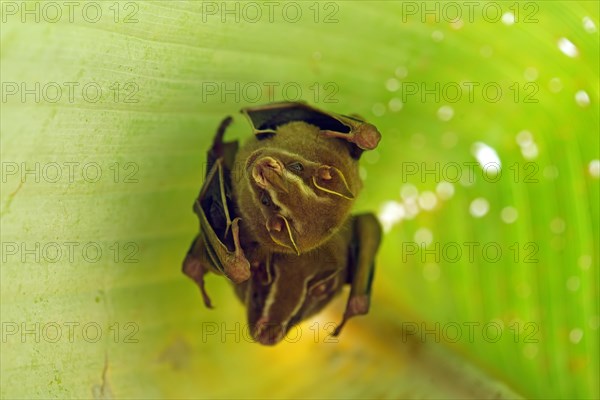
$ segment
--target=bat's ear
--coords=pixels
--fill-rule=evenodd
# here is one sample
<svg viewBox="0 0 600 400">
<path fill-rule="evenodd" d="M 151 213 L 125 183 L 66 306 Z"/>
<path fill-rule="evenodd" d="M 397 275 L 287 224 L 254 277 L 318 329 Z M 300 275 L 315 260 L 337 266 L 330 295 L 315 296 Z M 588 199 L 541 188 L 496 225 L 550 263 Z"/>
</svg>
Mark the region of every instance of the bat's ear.
<svg viewBox="0 0 600 400">
<path fill-rule="evenodd" d="M 280 245 L 288 248 L 295 251 L 300 256 L 300 252 L 295 242 L 289 223 L 286 218 L 280 215 L 274 215 L 267 220 L 266 226 L 270 236 L 274 242 Z"/>
<path fill-rule="evenodd" d="M 341 197 L 350 200 L 354 200 L 354 195 L 349 187 L 344 175 L 340 170 L 331 166 L 323 165 L 318 168 L 315 176 L 313 176 L 313 182 L 316 188 L 321 190 Z"/>
</svg>

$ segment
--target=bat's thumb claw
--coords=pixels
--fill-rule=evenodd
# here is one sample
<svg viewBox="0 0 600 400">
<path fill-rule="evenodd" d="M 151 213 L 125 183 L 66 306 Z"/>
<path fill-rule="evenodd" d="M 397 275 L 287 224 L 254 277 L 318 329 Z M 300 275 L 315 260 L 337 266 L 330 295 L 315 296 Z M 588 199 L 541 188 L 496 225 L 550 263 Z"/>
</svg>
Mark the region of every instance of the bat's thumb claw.
<svg viewBox="0 0 600 400">
<path fill-rule="evenodd" d="M 249 279 L 251 275 L 250 265 L 248 261 L 243 254 L 234 254 L 234 260 L 226 266 L 225 273 L 228 278 L 233 282 L 237 284 L 245 281 Z"/>
<path fill-rule="evenodd" d="M 365 150 L 370 150 L 375 149 L 378 145 L 381 139 L 381 134 L 373 125 L 369 124 L 364 124 L 361 128 L 356 134 L 355 142 L 357 146 Z"/>
<path fill-rule="evenodd" d="M 227 275 L 231 280 L 233 282 L 237 284 L 238 284 L 245 281 L 249 279 L 251 275 L 251 272 L 249 268 L 239 267 L 240 268 L 237 267 L 230 269 L 227 271 Z"/>
<path fill-rule="evenodd" d="M 225 266 L 225 273 L 228 278 L 237 284 L 245 281 L 250 278 L 251 273 L 250 270 L 250 263 L 246 258 L 239 239 L 239 222 L 242 219 L 238 217 L 231 222 L 232 232 L 235 247 L 235 251 L 229 255 L 230 261 Z"/>
</svg>

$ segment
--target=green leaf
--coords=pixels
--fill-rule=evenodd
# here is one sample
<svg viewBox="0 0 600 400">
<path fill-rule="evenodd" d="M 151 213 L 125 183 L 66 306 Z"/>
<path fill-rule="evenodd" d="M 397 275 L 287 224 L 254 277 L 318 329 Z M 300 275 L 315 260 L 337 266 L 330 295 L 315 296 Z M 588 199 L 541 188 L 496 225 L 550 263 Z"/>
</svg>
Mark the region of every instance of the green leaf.
<svg viewBox="0 0 600 400">
<path fill-rule="evenodd" d="M 3 2 L 2 13 L 1 221 L 2 225 L 1 309 L 2 331 L 0 395 L 10 398 L 598 398 L 599 351 L 598 262 L 599 57 L 598 42 L 599 7 L 597 2 L 363 2 Z M 327 335 L 343 310 L 343 297 L 292 332 L 284 343 L 269 349 L 250 342 L 243 309 L 222 277 L 209 276 L 206 283 L 217 309 L 204 310 L 197 288 L 180 271 L 181 261 L 199 226 L 190 208 L 202 181 L 205 152 L 217 124 L 226 114 L 236 116 L 230 138 L 245 138 L 251 133 L 237 110 L 247 105 L 300 98 L 324 109 L 345 114 L 356 112 L 377 126 L 384 136 L 380 146 L 361 161 L 365 186 L 355 209 L 377 211 L 387 228 L 379 258 L 370 315 L 352 320 L 335 344 Z M 488 160 L 501 160 L 500 175 L 477 164 L 476 153 Z"/>
</svg>

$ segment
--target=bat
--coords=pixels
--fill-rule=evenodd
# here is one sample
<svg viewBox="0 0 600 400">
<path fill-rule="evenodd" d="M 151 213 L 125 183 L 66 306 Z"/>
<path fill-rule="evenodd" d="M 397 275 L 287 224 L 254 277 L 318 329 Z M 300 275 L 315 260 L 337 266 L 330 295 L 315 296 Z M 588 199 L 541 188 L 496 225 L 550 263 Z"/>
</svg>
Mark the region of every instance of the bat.
<svg viewBox="0 0 600 400">
<path fill-rule="evenodd" d="M 248 322 L 254 339 L 261 344 L 274 344 L 280 341 L 292 326 L 320 310 L 347 284 L 351 285 L 350 295 L 342 321 L 334 333 L 338 334 L 348 318 L 368 312 L 375 257 L 381 238 L 381 228 L 373 214 L 350 216 L 350 210 L 362 186 L 358 171 L 358 161 L 363 151 L 375 147 L 381 136 L 375 127 L 361 119 L 321 111 L 306 104 L 286 102 L 242 109 L 255 133 L 240 147 L 237 142 L 223 142 L 224 132 L 232 120 L 229 116 L 220 125 L 207 156 L 207 175 L 193 208 L 200 221 L 200 232 L 193 242 L 183 262 L 183 272 L 196 282 L 200 289 L 206 306 L 213 307 L 204 287 L 204 275 L 209 272 L 223 275 L 231 281 L 237 295 L 246 306 Z"/>
</svg>

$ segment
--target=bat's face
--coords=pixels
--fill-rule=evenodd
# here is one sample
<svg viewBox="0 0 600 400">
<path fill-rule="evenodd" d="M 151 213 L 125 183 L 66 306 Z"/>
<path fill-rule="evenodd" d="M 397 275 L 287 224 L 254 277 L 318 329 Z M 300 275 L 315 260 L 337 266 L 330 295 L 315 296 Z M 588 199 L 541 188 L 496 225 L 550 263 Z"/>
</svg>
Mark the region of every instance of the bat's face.
<svg viewBox="0 0 600 400">
<path fill-rule="evenodd" d="M 320 162 L 290 151 L 266 147 L 254 151 L 248 158 L 245 165 L 245 178 L 252 204 L 245 204 L 242 198 L 241 208 L 255 209 L 255 230 L 274 246 L 276 251 L 299 254 L 317 247 L 330 237 L 348 215 L 358 188 L 349 183 L 348 175 L 352 175 L 354 171 L 343 171 L 344 166 L 332 163 Z"/>
<path fill-rule="evenodd" d="M 271 267 L 273 275 L 267 278 L 264 271 L 254 273 L 251 279 L 238 287 L 239 293 L 246 303 L 248 322 L 251 334 L 254 340 L 265 345 L 273 345 L 279 342 L 290 332 L 290 338 L 296 338 L 300 333 L 294 333 L 294 326 L 307 317 L 321 310 L 340 290 L 345 280 L 345 270 L 338 270 L 334 269 L 324 270 L 314 268 L 314 264 L 321 264 L 324 260 L 312 260 L 310 255 L 303 255 L 306 259 L 298 261 L 297 256 L 290 255 L 286 256 L 281 254 Z"/>
</svg>

